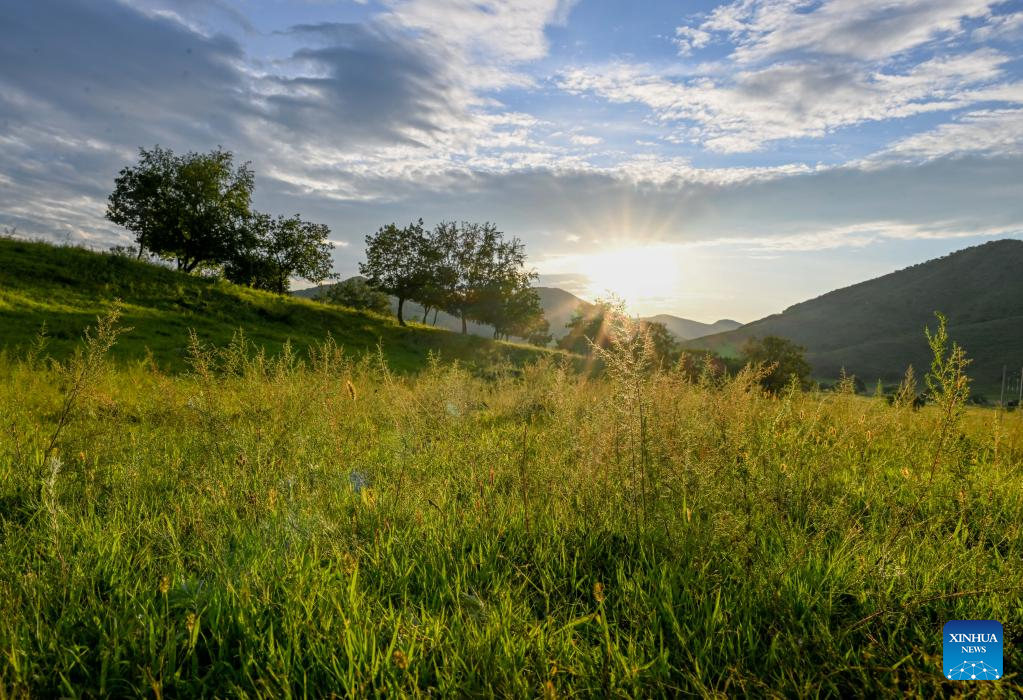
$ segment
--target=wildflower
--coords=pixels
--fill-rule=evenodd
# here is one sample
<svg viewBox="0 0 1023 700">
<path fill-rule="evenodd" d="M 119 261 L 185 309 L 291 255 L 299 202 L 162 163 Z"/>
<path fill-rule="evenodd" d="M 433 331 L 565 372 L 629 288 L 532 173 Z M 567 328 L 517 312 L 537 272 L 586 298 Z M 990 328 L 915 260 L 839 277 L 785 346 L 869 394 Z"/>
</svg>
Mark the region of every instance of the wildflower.
<svg viewBox="0 0 1023 700">
<path fill-rule="evenodd" d="M 357 401 L 357 392 L 354 385 L 351 381 L 346 379 L 345 386 L 346 384 L 346 389 L 352 401 Z"/>
<path fill-rule="evenodd" d="M 170 585 L 170 576 L 165 575 L 160 579 L 159 588 L 161 594 L 166 595 L 169 589 Z"/>
<path fill-rule="evenodd" d="M 547 680 L 544 686 L 544 690 L 543 694 L 544 700 L 555 700 L 557 696 L 556 688 L 551 680 Z"/>
<path fill-rule="evenodd" d="M 593 595 L 595 599 L 598 603 L 603 603 L 605 599 L 604 585 L 600 582 L 596 582 L 593 586 Z"/>
<path fill-rule="evenodd" d="M 401 670 L 405 670 L 408 665 L 408 660 L 404 652 L 397 648 L 392 654 L 392 663 Z"/>
<path fill-rule="evenodd" d="M 196 616 L 194 612 L 189 612 L 186 617 L 186 627 L 189 635 L 191 636 L 195 627 L 196 621 Z"/>
</svg>

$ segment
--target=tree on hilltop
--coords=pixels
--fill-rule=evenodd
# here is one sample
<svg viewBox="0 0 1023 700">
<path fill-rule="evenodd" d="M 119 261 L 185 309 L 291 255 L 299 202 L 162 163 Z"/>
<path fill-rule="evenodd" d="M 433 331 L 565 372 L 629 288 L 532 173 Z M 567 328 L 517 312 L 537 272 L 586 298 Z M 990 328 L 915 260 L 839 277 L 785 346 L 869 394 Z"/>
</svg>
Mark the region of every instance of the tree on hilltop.
<svg viewBox="0 0 1023 700">
<path fill-rule="evenodd" d="M 472 320 L 495 327 L 495 336 L 507 334 L 509 325 L 516 320 L 515 314 L 528 314 L 529 294 L 536 295 L 531 287 L 537 273 L 525 269 L 525 246 L 518 238 L 506 239 L 493 223 L 443 222 L 436 226 L 431 236 L 434 249 L 439 255 L 435 278 L 441 305 L 444 310 L 461 319 L 463 334 L 467 333 L 467 321 Z M 539 307 L 538 296 L 534 306 Z"/>
<path fill-rule="evenodd" d="M 354 277 L 333 285 L 329 287 L 323 295 L 328 302 L 355 309 L 364 309 L 385 314 L 390 312 L 390 300 L 386 294 L 370 286 L 364 278 Z"/>
<path fill-rule="evenodd" d="M 224 274 L 230 281 L 281 294 L 288 293 L 291 277 L 300 277 L 317 284 L 324 280 L 338 277 L 332 270 L 331 244 L 328 239 L 329 229 L 326 225 L 303 221 L 298 214 L 291 217 L 275 216 L 255 212 L 248 218 L 237 248 L 224 265 Z"/>
<path fill-rule="evenodd" d="M 423 221 L 419 220 L 399 229 L 394 223 L 380 228 L 376 233 L 366 236 L 366 262 L 359 265 L 360 273 L 365 276 L 371 286 L 396 297 L 398 301 L 397 317 L 400 325 L 404 325 L 403 308 L 406 300 L 416 300 L 431 280 L 436 261 L 436 254 L 424 230 Z"/>
<path fill-rule="evenodd" d="M 218 148 L 208 153 L 191 152 L 176 157 L 171 150 L 156 146 L 151 149 L 140 148 L 138 165 L 123 168 L 115 181 L 115 188 L 109 197 L 106 218 L 134 232 L 139 258 L 148 250 L 165 260 L 173 260 L 180 271 L 191 272 L 204 266 L 217 265 L 227 261 L 240 247 L 246 223 L 250 216 L 250 203 L 255 176 L 247 163 L 234 167 L 232 152 Z"/>
<path fill-rule="evenodd" d="M 304 221 L 298 216 L 274 218 L 251 210 L 251 196 L 254 185 L 254 174 L 247 162 L 235 168 L 233 153 L 219 147 L 207 153 L 190 152 L 180 156 L 157 145 L 150 149 L 140 148 L 138 164 L 121 169 L 109 198 L 106 216 L 109 220 L 126 228 L 135 235 L 137 258 L 152 254 L 162 259 L 174 261 L 178 270 L 188 273 L 199 270 L 221 270 L 230 281 L 280 293 L 287 293 L 291 277 L 302 277 L 316 283 L 333 276 L 328 226 Z"/>
</svg>

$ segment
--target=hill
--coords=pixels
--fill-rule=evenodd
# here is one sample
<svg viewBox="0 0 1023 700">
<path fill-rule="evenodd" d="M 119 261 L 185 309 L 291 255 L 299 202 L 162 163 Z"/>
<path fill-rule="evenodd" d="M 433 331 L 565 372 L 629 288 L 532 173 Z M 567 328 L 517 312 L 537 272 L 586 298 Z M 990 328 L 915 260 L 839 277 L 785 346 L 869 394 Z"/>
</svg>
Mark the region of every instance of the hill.
<svg viewBox="0 0 1023 700">
<path fill-rule="evenodd" d="M 646 318 L 646 320 L 664 324 L 666 328 L 680 340 L 691 340 L 714 334 L 730 331 L 743 326 L 739 322 L 727 319 L 719 320 L 711 324 L 704 323 L 666 314 L 660 314 Z"/>
<path fill-rule="evenodd" d="M 550 331 L 555 341 L 567 335 L 567 326 L 577 309 L 589 309 L 594 305 L 569 292 L 559 288 L 539 286 L 537 290 L 544 313 L 550 325 Z M 742 324 L 729 320 L 720 320 L 712 324 L 703 323 L 666 314 L 661 314 L 644 319 L 663 323 L 680 340 L 693 339 L 738 328 Z M 457 332 L 461 332 L 461 320 L 442 311 L 437 313 L 431 312 L 426 323 Z M 319 298 L 331 285 L 327 284 L 294 291 L 294 295 L 309 299 Z M 471 322 L 467 325 L 469 333 L 483 337 L 492 337 L 493 327 Z M 414 302 L 405 302 L 405 318 L 422 320 L 424 309 Z M 396 314 L 397 300 L 391 297 L 392 312 Z"/>
<path fill-rule="evenodd" d="M 44 323 L 48 337 L 47 352 L 59 358 L 73 351 L 83 331 L 118 298 L 123 302 L 123 325 L 134 329 L 120 338 L 112 354 L 123 359 L 142 359 L 149 353 L 161 368 L 176 370 L 186 366 L 186 349 L 191 328 L 205 344 L 226 345 L 240 328 L 251 341 L 274 354 L 289 340 L 300 351 L 331 336 L 339 346 L 356 353 L 382 348 L 392 368 L 406 372 L 425 366 L 430 352 L 439 353 L 443 360 L 460 360 L 479 368 L 500 360 L 520 364 L 555 351 L 461 335 L 415 324 L 402 328 L 393 318 L 326 305 L 304 299 L 262 292 L 223 281 L 180 273 L 166 267 L 111 254 L 0 237 L 0 349 L 17 352 L 31 344 Z"/>
<path fill-rule="evenodd" d="M 686 344 L 689 348 L 713 350 L 733 356 L 750 336 L 776 335 L 785 337 L 807 347 L 807 357 L 819 377 L 836 377 L 843 368 L 867 381 L 896 381 L 911 363 L 921 374 L 929 365 L 929 354 L 923 330 L 935 326 L 934 311 L 940 311 L 948 317 L 950 337 L 964 347 L 972 361 L 969 372 L 979 390 L 991 394 L 1000 386 L 1003 364 L 1018 371 L 1023 363 L 1023 240 L 999 240 L 966 249 L 868 281 L 834 291 L 726 333 L 711 335 Z"/>
</svg>

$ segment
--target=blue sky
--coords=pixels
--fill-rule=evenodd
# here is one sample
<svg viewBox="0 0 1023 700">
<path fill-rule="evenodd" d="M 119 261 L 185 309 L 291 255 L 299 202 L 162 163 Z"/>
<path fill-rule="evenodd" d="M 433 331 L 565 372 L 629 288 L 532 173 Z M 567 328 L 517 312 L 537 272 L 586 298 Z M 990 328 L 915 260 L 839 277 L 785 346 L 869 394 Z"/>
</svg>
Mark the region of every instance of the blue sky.
<svg viewBox="0 0 1023 700">
<path fill-rule="evenodd" d="M 523 241 L 543 279 L 590 298 L 611 291 L 625 297 L 636 314 L 671 313 L 708 321 L 728 316 L 746 322 L 833 289 L 997 237 L 1023 235 L 1023 0 L 739 0 L 728 2 L 577 0 L 39 0 L 6 1 L 2 13 L 6 39 L 0 45 L 0 223 L 27 235 L 106 248 L 129 237 L 103 219 L 104 203 L 118 169 L 133 160 L 139 145 L 201 151 L 223 144 L 256 168 L 256 207 L 278 213 L 298 213 L 331 226 L 337 271 L 355 273 L 364 235 L 393 220 L 489 219 Z"/>
</svg>

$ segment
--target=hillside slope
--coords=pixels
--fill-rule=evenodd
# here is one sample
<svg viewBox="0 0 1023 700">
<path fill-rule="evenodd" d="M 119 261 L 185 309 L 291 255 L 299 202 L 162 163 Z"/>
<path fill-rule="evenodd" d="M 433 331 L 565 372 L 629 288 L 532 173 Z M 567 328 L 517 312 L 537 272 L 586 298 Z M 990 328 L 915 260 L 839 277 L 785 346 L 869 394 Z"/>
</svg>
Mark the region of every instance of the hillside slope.
<svg viewBox="0 0 1023 700">
<path fill-rule="evenodd" d="M 727 355 L 735 354 L 748 337 L 772 335 L 784 336 L 806 347 L 808 359 L 819 377 L 837 377 L 842 367 L 869 382 L 878 378 L 895 382 L 910 363 L 921 373 L 929 367 L 929 355 L 923 328 L 935 326 L 934 311 L 940 311 L 948 317 L 950 337 L 964 347 L 972 361 L 970 372 L 979 389 L 990 392 L 1000 384 L 1003 364 L 1018 372 L 1023 362 L 1023 240 L 999 240 L 966 249 L 868 281 L 834 291 L 726 333 L 709 336 L 687 343 L 688 348 L 711 349 Z"/>
<path fill-rule="evenodd" d="M 424 366 L 430 352 L 438 352 L 443 360 L 460 360 L 481 368 L 502 360 L 520 364 L 552 351 L 456 334 L 416 325 L 402 328 L 391 318 L 253 290 L 223 281 L 183 274 L 158 265 L 77 248 L 0 238 L 0 348 L 17 353 L 30 345 L 44 323 L 48 337 L 47 352 L 59 358 L 72 351 L 84 330 L 118 298 L 124 305 L 123 325 L 134 329 L 120 338 L 112 354 L 123 359 L 141 359 L 150 351 L 158 366 L 173 370 L 185 367 L 190 328 L 203 342 L 223 346 L 241 328 L 249 340 L 271 352 L 278 352 L 287 340 L 301 351 L 331 335 L 338 345 L 355 354 L 382 348 L 393 369 L 408 371 Z"/>
</svg>

